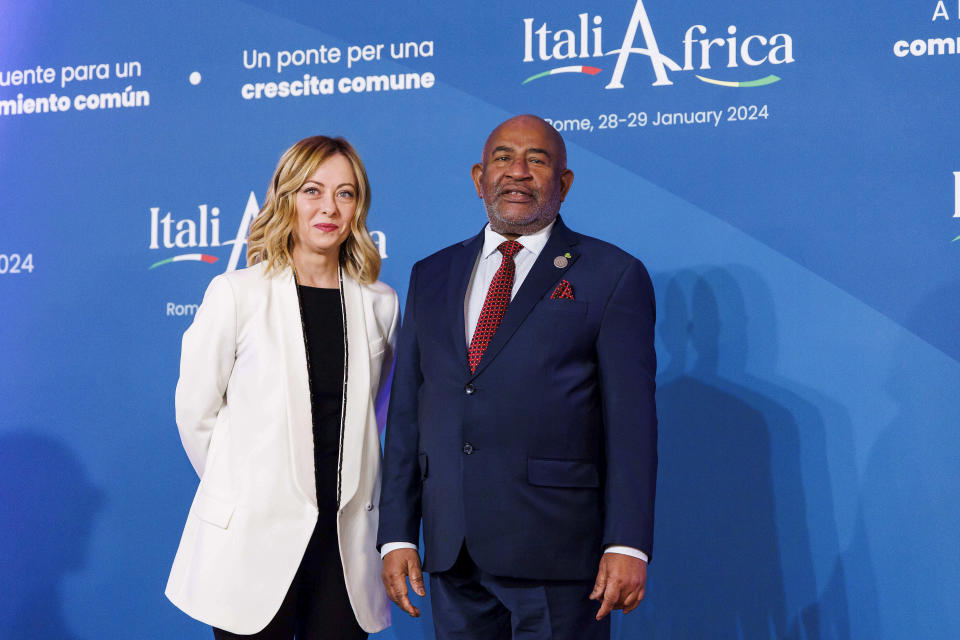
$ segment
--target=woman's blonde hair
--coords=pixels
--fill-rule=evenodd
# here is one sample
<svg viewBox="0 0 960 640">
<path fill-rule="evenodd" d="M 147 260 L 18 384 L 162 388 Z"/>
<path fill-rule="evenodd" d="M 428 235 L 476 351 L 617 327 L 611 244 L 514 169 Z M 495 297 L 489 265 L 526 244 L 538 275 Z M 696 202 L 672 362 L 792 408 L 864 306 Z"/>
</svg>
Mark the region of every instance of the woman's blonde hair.
<svg viewBox="0 0 960 640">
<path fill-rule="evenodd" d="M 370 203 L 370 185 L 361 159 L 350 143 L 341 137 L 312 136 L 297 142 L 283 154 L 271 180 L 263 206 L 252 222 L 247 242 L 247 262 L 249 266 L 266 260 L 268 272 L 293 265 L 292 256 L 295 229 L 297 221 L 296 194 L 321 164 L 334 155 L 340 154 L 350 162 L 357 182 L 357 196 L 356 207 L 349 234 L 340 248 L 339 262 L 346 273 L 359 282 L 367 284 L 377 281 L 381 264 L 380 254 L 365 225 Z"/>
</svg>

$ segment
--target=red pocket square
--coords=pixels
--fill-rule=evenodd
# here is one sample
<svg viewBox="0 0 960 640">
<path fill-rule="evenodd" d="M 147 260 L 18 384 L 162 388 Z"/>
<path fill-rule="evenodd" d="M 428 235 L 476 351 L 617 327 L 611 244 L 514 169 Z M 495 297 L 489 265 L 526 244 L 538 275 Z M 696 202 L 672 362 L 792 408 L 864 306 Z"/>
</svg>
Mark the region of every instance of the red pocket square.
<svg viewBox="0 0 960 640">
<path fill-rule="evenodd" d="M 550 297 L 550 299 L 568 299 L 573 300 L 574 298 L 573 288 L 568 281 L 564 279 L 556 287 Z"/>
</svg>

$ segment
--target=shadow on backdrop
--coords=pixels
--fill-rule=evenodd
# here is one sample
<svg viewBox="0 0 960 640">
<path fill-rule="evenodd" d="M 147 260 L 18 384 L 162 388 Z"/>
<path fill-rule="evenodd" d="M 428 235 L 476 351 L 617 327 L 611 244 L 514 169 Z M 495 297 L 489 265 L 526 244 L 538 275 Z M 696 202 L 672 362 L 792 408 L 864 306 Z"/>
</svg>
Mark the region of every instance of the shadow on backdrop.
<svg viewBox="0 0 960 640">
<path fill-rule="evenodd" d="M 68 626 L 64 617 L 61 588 L 64 577 L 84 567 L 93 523 L 103 499 L 100 491 L 92 485 L 78 458 L 64 443 L 37 432 L 17 431 L 0 434 L 0 510 L 3 520 L 0 524 L 0 637 L 11 640 L 73 640 L 79 638 Z"/>
<path fill-rule="evenodd" d="M 823 607 L 815 578 L 808 521 L 808 499 L 823 516 L 817 522 L 817 543 L 828 557 L 837 557 L 839 548 L 824 441 L 824 410 L 849 437 L 849 419 L 839 405 L 809 388 L 780 379 L 774 374 L 778 339 L 772 295 L 761 278 L 743 266 L 683 271 L 656 277 L 659 301 L 658 348 L 665 365 L 659 377 L 660 457 L 655 547 L 646 602 L 619 625 L 619 638 L 850 638 L 843 579 L 831 587 L 829 606 Z"/>
<path fill-rule="evenodd" d="M 858 585 L 876 599 L 882 624 L 872 638 L 954 638 L 960 625 L 960 568 L 960 466 L 957 459 L 960 443 L 956 408 L 960 378 L 955 361 L 942 352 L 928 360 L 919 356 L 913 340 L 903 340 L 894 354 L 884 388 L 897 405 L 896 413 L 872 448 L 865 472 L 862 493 L 864 539 L 868 538 L 875 557 L 879 559 L 876 584 Z M 951 318 L 943 316 L 942 300 L 960 300 L 960 280 L 941 285 L 921 298 L 906 326 L 917 327 L 922 336 L 949 326 L 960 327 L 960 305 L 954 305 Z M 851 556 L 846 563 L 849 571 L 863 572 L 861 556 Z"/>
<path fill-rule="evenodd" d="M 847 407 L 817 388 L 779 374 L 778 359 L 781 346 L 789 341 L 795 353 L 799 343 L 807 349 L 820 351 L 807 364 L 801 379 L 808 382 L 822 377 L 821 365 L 848 369 L 841 355 L 822 352 L 828 348 L 817 341 L 816 335 L 826 327 L 832 333 L 861 331 L 831 317 L 828 309 L 799 309 L 792 299 L 785 307 L 798 315 L 790 325 L 799 336 L 780 331 L 771 289 L 757 272 L 740 265 L 732 265 L 703 274 L 717 292 L 729 292 L 736 314 L 722 314 L 738 318 L 734 328 L 742 331 L 742 343 L 750 345 L 728 374 L 754 392 L 784 407 L 796 427 L 770 420 L 772 473 L 787 607 L 787 637 L 830 640 L 872 636 L 863 633 L 876 627 L 876 601 L 869 590 L 852 591 L 851 580 L 872 587 L 874 576 L 865 539 L 860 535 L 859 490 L 853 425 Z M 852 554 L 862 557 L 860 568 L 851 574 L 845 569 L 844 560 Z M 856 606 L 858 627 L 851 625 L 851 606 Z M 844 398 L 844 390 L 829 386 L 832 391 Z"/>
</svg>

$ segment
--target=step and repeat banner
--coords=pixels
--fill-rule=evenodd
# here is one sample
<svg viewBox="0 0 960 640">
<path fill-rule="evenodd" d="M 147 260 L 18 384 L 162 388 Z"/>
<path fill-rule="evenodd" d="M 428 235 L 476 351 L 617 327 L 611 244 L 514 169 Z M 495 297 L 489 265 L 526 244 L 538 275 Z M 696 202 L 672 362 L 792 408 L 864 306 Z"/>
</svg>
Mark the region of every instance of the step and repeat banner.
<svg viewBox="0 0 960 640">
<path fill-rule="evenodd" d="M 538 113 L 564 135 L 576 179 L 561 212 L 571 228 L 615 243 L 644 260 L 655 282 L 658 306 L 660 467 L 656 543 L 645 603 L 614 623 L 614 638 L 954 638 L 960 625 L 960 404 L 960 130 L 955 123 L 960 87 L 960 7 L 955 1 L 795 3 L 689 0 L 567 0 L 478 3 L 247 1 L 137 3 L 103 0 L 0 2 L 0 638 L 208 638 L 210 629 L 175 610 L 162 592 L 197 480 L 178 441 L 173 404 L 181 339 L 211 277 L 245 266 L 245 235 L 282 150 L 307 135 L 344 135 L 365 160 L 373 188 L 370 229 L 384 259 L 381 278 L 404 296 L 413 262 L 479 231 L 486 218 L 468 175 L 490 130 L 509 115 Z M 394 610 L 394 625 L 378 639 L 432 638 L 429 615 L 415 621 Z"/>
</svg>

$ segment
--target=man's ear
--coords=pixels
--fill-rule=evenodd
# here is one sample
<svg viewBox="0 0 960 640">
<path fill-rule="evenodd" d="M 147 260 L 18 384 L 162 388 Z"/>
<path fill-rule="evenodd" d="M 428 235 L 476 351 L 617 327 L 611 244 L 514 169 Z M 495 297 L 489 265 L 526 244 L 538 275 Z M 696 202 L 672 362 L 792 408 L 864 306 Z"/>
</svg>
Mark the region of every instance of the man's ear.
<svg viewBox="0 0 960 640">
<path fill-rule="evenodd" d="M 560 177 L 561 186 L 560 197 L 561 202 L 563 202 L 567 194 L 573 183 L 574 175 L 572 171 L 566 168 L 562 173 Z"/>
<path fill-rule="evenodd" d="M 482 185 L 483 167 L 481 163 L 476 163 L 471 170 L 471 175 L 479 198 L 483 198 Z"/>
</svg>

